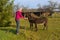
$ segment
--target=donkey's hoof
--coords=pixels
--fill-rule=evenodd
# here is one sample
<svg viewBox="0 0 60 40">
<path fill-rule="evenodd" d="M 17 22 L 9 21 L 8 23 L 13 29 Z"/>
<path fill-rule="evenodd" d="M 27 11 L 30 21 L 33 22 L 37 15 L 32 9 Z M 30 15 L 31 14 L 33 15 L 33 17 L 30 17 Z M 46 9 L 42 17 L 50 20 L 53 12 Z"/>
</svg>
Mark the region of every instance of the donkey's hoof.
<svg viewBox="0 0 60 40">
<path fill-rule="evenodd" d="M 47 27 L 46 30 L 48 30 Z"/>
<path fill-rule="evenodd" d="M 47 28 L 43 28 L 43 30 L 49 30 Z"/>
<path fill-rule="evenodd" d="M 45 28 L 42 29 L 45 30 Z"/>
<path fill-rule="evenodd" d="M 37 31 L 38 31 L 38 29 L 34 30 Z"/>
</svg>

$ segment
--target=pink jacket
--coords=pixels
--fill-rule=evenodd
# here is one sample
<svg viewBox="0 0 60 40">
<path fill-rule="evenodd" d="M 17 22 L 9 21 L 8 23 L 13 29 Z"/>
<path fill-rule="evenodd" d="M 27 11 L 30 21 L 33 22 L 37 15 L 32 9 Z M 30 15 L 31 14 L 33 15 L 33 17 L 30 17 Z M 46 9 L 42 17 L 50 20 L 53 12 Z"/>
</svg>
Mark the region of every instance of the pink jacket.
<svg viewBox="0 0 60 40">
<path fill-rule="evenodd" d="M 18 11 L 17 10 L 15 20 L 19 20 L 21 18 L 25 18 L 22 16 L 22 12 Z"/>
</svg>

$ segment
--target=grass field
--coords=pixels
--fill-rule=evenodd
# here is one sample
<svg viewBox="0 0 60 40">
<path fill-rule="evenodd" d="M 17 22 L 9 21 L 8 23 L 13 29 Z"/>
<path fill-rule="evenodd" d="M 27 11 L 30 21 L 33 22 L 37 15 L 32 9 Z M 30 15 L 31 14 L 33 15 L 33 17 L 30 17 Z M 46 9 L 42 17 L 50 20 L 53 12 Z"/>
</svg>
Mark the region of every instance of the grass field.
<svg viewBox="0 0 60 40">
<path fill-rule="evenodd" d="M 27 21 L 26 20 L 21 19 L 21 22 L 20 23 L 21 23 L 21 29 L 20 29 L 20 32 L 19 35 L 17 35 L 15 34 L 16 27 L 15 26 L 13 27 L 12 25 L 11 27 L 0 27 L 0 40 L 60 40 L 60 14 L 53 14 L 52 18 L 51 18 L 50 17 L 48 18 L 48 30 L 42 30 L 43 27 L 43 25 L 38 24 L 38 31 L 37 32 L 33 30 L 33 31 L 30 30 L 28 19 Z M 14 25 L 15 23 L 13 23 Z M 14 21 L 13 21 L 14 22 Z"/>
</svg>

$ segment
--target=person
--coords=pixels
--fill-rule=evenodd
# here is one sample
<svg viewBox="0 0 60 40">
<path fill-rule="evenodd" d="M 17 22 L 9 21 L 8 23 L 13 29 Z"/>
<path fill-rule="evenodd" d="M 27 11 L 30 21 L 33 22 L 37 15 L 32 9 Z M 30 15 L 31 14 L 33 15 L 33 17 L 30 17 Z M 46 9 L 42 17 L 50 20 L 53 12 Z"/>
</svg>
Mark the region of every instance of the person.
<svg viewBox="0 0 60 40">
<path fill-rule="evenodd" d="M 16 23 L 16 34 L 20 33 L 19 32 L 20 26 L 20 22 L 18 21 L 22 18 L 24 18 L 24 16 L 22 14 L 22 8 L 21 8 L 17 10 L 16 13 L 15 19 Z"/>
</svg>

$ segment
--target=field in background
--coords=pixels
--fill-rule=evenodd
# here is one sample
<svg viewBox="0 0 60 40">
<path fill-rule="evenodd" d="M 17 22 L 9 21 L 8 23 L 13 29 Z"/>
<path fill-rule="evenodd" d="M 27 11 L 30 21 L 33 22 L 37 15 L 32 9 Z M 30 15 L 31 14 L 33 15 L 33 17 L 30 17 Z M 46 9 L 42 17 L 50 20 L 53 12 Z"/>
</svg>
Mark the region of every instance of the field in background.
<svg viewBox="0 0 60 40">
<path fill-rule="evenodd" d="M 7 27 L 0 27 L 0 40 L 60 40 L 60 14 L 55 14 L 57 13 L 53 14 L 53 16 L 48 18 L 48 30 L 42 30 L 43 26 L 43 25 L 38 24 L 38 31 L 37 32 L 33 30 L 32 32 L 30 29 L 28 20 L 25 20 L 21 19 L 21 20 L 20 24 L 21 22 L 21 27 L 19 35 L 16 35 L 15 33 L 16 27 L 15 26 Z M 12 24 L 16 24 L 15 23 L 14 19 Z"/>
</svg>

